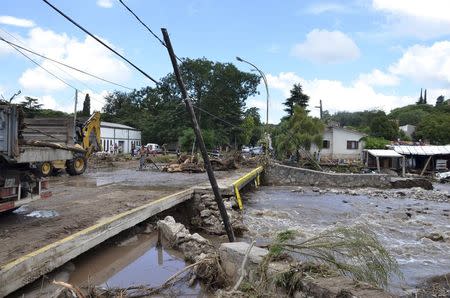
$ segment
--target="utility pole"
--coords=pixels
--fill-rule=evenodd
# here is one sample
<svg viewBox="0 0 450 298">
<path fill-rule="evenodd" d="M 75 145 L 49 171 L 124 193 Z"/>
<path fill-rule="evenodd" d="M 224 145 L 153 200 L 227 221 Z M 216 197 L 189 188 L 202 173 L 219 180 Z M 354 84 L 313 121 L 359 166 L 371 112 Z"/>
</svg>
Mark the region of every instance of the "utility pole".
<svg viewBox="0 0 450 298">
<path fill-rule="evenodd" d="M 174 51 L 167 31 L 165 28 L 161 28 L 164 39 L 171 61 L 176 79 L 181 91 L 183 101 L 185 102 L 186 108 L 190 116 L 192 124 L 200 150 L 201 151 L 205 166 L 218 208 L 220 212 L 227 235 L 230 242 L 234 242 L 235 240 L 234 235 L 225 206 L 222 199 L 217 182 L 215 178 L 209 158 L 197 119 L 191 101 L 188 96 L 186 88 L 181 76 Z"/>
<path fill-rule="evenodd" d="M 319 108 L 320 110 L 320 119 L 324 118 L 323 117 L 323 113 L 322 100 L 320 100 L 320 102 L 319 106 L 315 106 L 315 108 Z"/>
<path fill-rule="evenodd" d="M 75 144 L 77 140 L 76 133 L 76 126 L 77 110 L 77 103 L 78 95 L 78 91 L 79 90 L 75 89 L 75 99 L 74 112 L 73 129 L 73 139 Z"/>
</svg>

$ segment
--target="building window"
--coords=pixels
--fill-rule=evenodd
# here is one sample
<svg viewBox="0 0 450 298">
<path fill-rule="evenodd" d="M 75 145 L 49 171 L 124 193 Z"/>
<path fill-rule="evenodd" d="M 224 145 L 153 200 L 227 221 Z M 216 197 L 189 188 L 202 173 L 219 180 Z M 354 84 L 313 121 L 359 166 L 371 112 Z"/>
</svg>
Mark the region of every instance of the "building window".
<svg viewBox="0 0 450 298">
<path fill-rule="evenodd" d="M 330 147 L 330 141 L 328 140 L 323 140 L 322 148 L 325 149 L 329 149 Z"/>
<path fill-rule="evenodd" d="M 358 143 L 360 142 L 356 141 L 347 141 L 347 149 L 354 150 L 354 149 L 358 149 Z"/>
</svg>

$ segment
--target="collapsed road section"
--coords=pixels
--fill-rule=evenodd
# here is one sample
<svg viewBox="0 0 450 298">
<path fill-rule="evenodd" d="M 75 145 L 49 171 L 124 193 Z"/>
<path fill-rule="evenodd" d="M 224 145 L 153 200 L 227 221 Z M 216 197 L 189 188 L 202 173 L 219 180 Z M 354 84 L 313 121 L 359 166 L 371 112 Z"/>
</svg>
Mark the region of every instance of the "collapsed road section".
<svg viewBox="0 0 450 298">
<path fill-rule="evenodd" d="M 192 175 L 181 173 L 172 174 L 156 172 L 146 175 L 132 169 L 123 169 L 112 172 L 107 170 L 69 178 L 65 176 L 56 178 L 54 182 L 55 189 L 52 200 L 37 201 L 33 205 L 1 218 L 0 245 L 4 248 L 0 253 L 0 296 L 6 295 L 33 281 L 115 235 L 157 214 L 191 198 L 194 192 L 208 190 L 207 177 L 203 174 Z M 218 173 L 218 184 L 224 194 L 234 192 L 233 182 L 253 169 L 243 169 L 235 171 Z"/>
</svg>

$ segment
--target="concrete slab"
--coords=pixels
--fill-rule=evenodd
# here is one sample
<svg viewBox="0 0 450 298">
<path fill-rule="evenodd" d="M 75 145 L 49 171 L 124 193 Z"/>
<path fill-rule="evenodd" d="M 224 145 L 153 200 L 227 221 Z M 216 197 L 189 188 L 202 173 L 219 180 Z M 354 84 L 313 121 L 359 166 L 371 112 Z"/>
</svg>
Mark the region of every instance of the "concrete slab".
<svg viewBox="0 0 450 298">
<path fill-rule="evenodd" d="M 0 298 L 12 292 L 37 279 L 41 276 L 61 266 L 65 263 L 112 237 L 129 228 L 161 212 L 177 205 L 191 198 L 194 192 L 200 188 L 207 189 L 207 184 L 189 188 L 147 203 L 143 205 L 116 215 L 99 220 L 96 224 L 75 233 L 65 238 L 49 244 L 5 264 L 0 267 Z M 220 187 L 224 189 L 232 189 L 234 180 L 239 179 L 247 173 L 232 176 L 232 177 L 219 180 Z M 45 229 L 45 225 L 39 228 Z"/>
</svg>

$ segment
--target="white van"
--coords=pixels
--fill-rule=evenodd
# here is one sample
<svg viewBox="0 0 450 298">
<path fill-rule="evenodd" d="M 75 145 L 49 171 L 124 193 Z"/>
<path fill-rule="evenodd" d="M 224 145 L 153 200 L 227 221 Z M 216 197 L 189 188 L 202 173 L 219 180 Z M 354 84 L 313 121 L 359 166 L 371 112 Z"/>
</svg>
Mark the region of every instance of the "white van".
<svg viewBox="0 0 450 298">
<path fill-rule="evenodd" d="M 157 154 L 162 153 L 162 150 L 158 144 L 153 143 L 149 143 L 145 145 L 145 146 L 149 153 L 153 154 Z"/>
</svg>

